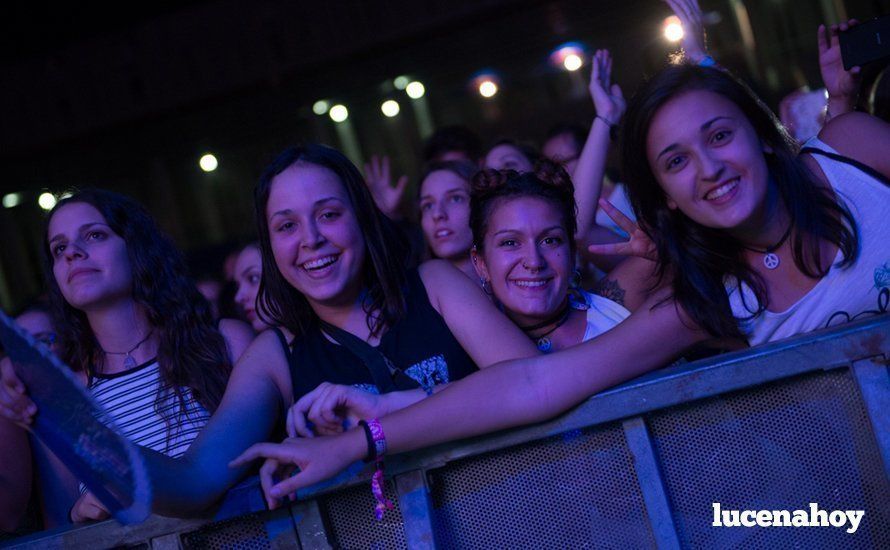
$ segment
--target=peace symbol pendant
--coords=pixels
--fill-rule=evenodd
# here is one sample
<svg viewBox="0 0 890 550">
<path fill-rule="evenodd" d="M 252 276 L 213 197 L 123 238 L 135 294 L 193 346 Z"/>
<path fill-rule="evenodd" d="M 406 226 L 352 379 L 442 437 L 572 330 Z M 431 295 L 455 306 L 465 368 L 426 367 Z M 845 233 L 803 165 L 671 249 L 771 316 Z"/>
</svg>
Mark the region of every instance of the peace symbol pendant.
<svg viewBox="0 0 890 550">
<path fill-rule="evenodd" d="M 763 262 L 766 268 L 772 270 L 776 269 L 780 265 L 780 260 L 778 256 L 774 253 L 770 252 L 765 254 L 763 258 Z"/>
<path fill-rule="evenodd" d="M 549 338 L 545 336 L 543 336 L 536 341 L 536 345 L 538 349 L 542 352 L 548 352 L 552 348 L 552 344 Z"/>
</svg>

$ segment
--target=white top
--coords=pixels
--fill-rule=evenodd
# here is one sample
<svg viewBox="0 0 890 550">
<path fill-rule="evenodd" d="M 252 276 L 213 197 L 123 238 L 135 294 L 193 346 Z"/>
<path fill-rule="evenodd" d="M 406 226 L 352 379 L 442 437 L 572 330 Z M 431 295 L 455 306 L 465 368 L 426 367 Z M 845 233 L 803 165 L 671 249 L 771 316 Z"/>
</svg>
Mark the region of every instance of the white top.
<svg viewBox="0 0 890 550">
<path fill-rule="evenodd" d="M 583 337 L 582 342 L 589 340 L 609 330 L 630 316 L 630 312 L 623 306 L 605 297 L 581 291 L 586 303 L 587 309 L 587 326 Z"/>
<path fill-rule="evenodd" d="M 847 206 L 856 222 L 859 235 L 859 253 L 855 262 L 845 268 L 837 267 L 843 258 L 840 251 L 828 273 L 805 295 L 783 312 L 765 311 L 751 320 L 751 311 L 756 309 L 756 299 L 753 292 L 747 285 L 743 285 L 744 301 L 751 306 L 746 308 L 737 285 L 728 282 L 727 287 L 731 307 L 751 345 L 774 341 L 886 311 L 890 297 L 890 187 L 851 165 L 814 153 L 813 158 L 817 161 L 840 200 Z M 804 145 L 837 154 L 835 150 L 817 138 L 813 138 Z"/>
<path fill-rule="evenodd" d="M 90 379 L 89 391 L 113 421 L 118 432 L 136 444 L 176 458 L 184 454 L 211 416 L 194 398 L 189 388 L 182 388 L 185 401 L 185 413 L 180 412 L 180 404 L 170 386 L 162 383 L 158 360 L 152 360 L 128 371 L 110 375 L 96 375 Z M 166 394 L 161 411 L 156 410 L 156 401 L 159 390 Z M 168 429 L 167 421 L 171 415 L 173 425 Z"/>
</svg>

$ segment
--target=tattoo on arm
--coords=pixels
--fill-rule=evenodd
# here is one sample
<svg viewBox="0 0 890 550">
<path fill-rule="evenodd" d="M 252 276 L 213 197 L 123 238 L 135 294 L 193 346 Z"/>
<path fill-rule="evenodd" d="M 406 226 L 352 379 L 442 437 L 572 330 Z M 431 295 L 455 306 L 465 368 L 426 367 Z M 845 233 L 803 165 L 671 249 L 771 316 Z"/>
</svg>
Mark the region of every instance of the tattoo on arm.
<svg viewBox="0 0 890 550">
<path fill-rule="evenodd" d="M 625 305 L 625 295 L 626 291 L 621 286 L 618 281 L 604 277 L 597 283 L 593 289 L 594 293 L 609 299 L 623 306 Z"/>
</svg>

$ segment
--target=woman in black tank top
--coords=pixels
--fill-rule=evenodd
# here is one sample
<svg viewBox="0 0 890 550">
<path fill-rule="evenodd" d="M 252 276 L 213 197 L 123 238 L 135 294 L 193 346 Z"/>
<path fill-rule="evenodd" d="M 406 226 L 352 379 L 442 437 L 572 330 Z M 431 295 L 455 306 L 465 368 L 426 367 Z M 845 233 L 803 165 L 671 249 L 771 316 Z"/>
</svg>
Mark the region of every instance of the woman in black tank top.
<svg viewBox="0 0 890 550">
<path fill-rule="evenodd" d="M 314 390 L 326 392 L 329 384 L 346 386 L 345 391 L 366 391 L 370 400 L 377 394 L 398 393 L 384 398 L 386 411 L 400 408 L 434 392 L 434 387 L 462 378 L 480 368 L 506 359 L 536 354 L 528 340 L 492 306 L 478 287 L 445 262 L 430 262 L 415 270 L 407 270 L 408 248 L 394 224 L 378 210 L 359 172 L 341 153 L 318 144 L 289 149 L 277 158 L 262 176 L 255 192 L 263 270 L 257 312 L 274 327 L 277 340 L 283 349 L 295 401 Z M 316 426 L 321 433 L 343 429 L 337 422 Z M 304 429 L 304 418 L 290 418 L 289 423 Z"/>
</svg>

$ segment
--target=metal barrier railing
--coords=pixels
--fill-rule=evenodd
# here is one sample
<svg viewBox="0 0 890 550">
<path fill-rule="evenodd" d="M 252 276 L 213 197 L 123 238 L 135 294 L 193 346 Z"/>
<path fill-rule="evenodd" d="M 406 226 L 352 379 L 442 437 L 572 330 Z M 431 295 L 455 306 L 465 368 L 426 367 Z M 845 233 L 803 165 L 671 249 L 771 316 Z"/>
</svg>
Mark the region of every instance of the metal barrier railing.
<svg viewBox="0 0 890 550">
<path fill-rule="evenodd" d="M 371 470 L 358 465 L 333 480 L 310 488 L 289 508 L 268 512 L 255 479 L 234 488 L 212 518 L 187 520 L 154 517 L 141 525 L 125 526 L 109 521 L 82 527 L 43 532 L 6 543 L 13 547 L 240 548 L 336 548 L 655 547 L 664 548 L 728 546 L 890 548 L 890 316 L 885 315 L 763 346 L 661 370 L 596 395 L 568 413 L 550 421 L 389 458 L 387 491 L 397 505 L 380 523 L 373 519 L 373 502 L 367 483 Z M 712 526 L 714 503 L 731 510 L 806 510 L 811 502 L 826 510 L 865 510 L 865 514 L 855 534 L 840 528 L 753 528 Z"/>
</svg>

